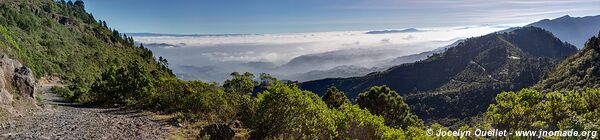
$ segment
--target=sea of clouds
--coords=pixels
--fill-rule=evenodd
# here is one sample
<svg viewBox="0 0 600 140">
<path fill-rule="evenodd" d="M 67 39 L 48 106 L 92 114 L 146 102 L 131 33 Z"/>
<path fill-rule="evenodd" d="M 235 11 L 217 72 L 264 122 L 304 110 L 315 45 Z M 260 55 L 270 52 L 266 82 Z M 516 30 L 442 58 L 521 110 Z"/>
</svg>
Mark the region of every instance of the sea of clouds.
<svg viewBox="0 0 600 140">
<path fill-rule="evenodd" d="M 134 39 L 153 51 L 156 56 L 161 56 L 168 59 L 170 68 L 172 68 L 178 77 L 188 80 L 197 80 L 221 82 L 228 78 L 231 72 L 237 72 L 268 73 L 276 76 L 281 79 L 303 81 L 325 78 L 360 76 L 375 71 L 383 70 L 389 67 L 392 60 L 404 56 L 433 50 L 451 44 L 460 39 L 479 36 L 508 28 L 507 26 L 484 25 L 480 26 L 432 28 L 421 28 L 395 32 L 380 31 L 375 34 L 370 34 L 371 31 L 348 31 L 304 33 L 269 34 L 221 35 L 172 35 L 150 34 L 133 34 Z"/>
</svg>

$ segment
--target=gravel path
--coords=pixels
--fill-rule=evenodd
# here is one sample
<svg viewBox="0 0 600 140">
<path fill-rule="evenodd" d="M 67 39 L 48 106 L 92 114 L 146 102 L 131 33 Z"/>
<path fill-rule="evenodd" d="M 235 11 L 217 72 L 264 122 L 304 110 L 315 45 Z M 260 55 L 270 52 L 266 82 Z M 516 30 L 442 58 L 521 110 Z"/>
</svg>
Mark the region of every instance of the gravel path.
<svg viewBox="0 0 600 140">
<path fill-rule="evenodd" d="M 17 117 L 3 124 L 0 124 L 0 139 L 137 139 L 149 140 L 158 139 L 165 139 L 168 132 L 169 126 L 163 123 L 153 121 L 147 116 L 137 112 L 116 108 L 110 109 L 88 108 L 69 103 L 65 103 L 62 98 L 46 91 L 44 94 L 46 102 L 44 107 L 38 111 L 32 113 L 32 115 Z M 49 86 L 44 86 L 42 90 L 48 91 Z"/>
</svg>

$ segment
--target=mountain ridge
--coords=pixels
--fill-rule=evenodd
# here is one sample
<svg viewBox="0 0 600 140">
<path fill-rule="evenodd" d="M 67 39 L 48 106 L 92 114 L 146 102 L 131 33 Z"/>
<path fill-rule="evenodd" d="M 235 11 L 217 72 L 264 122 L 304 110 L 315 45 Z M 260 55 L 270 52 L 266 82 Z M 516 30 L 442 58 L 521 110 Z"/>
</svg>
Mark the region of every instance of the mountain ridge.
<svg viewBox="0 0 600 140">
<path fill-rule="evenodd" d="M 535 27 L 524 27 L 508 33 L 494 33 L 478 37 L 470 38 L 440 54 L 434 55 L 424 60 L 413 63 L 404 64 L 393 67 L 385 71 L 372 73 L 363 77 L 343 78 L 332 78 L 301 83 L 299 87 L 322 95 L 324 87 L 334 86 L 347 93 L 348 98 L 355 98 L 357 94 L 371 86 L 386 85 L 402 95 L 407 97 L 407 101 L 422 119 L 432 121 L 448 118 L 448 121 L 454 121 L 483 112 L 487 103 L 491 102 L 497 93 L 501 91 L 512 91 L 536 84 L 543 72 L 548 70 L 565 57 L 576 51 L 574 46 L 564 43 L 545 30 Z M 454 114 L 450 112 L 469 112 L 461 114 Z M 478 106 L 469 108 L 469 104 Z"/>
<path fill-rule="evenodd" d="M 600 15 L 592 16 L 576 17 L 572 17 L 568 15 L 567 15 L 553 19 L 546 19 L 542 20 L 526 25 L 527 26 L 533 26 L 541 28 L 549 31 L 553 33 L 557 37 L 564 41 L 568 42 L 574 45 L 579 48 L 583 48 L 584 45 L 589 37 L 594 36 L 599 29 L 600 31 Z"/>
</svg>

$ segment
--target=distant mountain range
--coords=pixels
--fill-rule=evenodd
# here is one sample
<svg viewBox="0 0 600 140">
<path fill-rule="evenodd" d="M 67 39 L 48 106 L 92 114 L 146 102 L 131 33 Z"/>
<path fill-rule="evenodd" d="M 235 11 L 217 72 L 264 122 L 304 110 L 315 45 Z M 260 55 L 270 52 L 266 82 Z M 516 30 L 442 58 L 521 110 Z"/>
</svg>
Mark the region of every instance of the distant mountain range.
<svg viewBox="0 0 600 140">
<path fill-rule="evenodd" d="M 347 93 L 348 97 L 352 99 L 371 86 L 380 85 L 386 85 L 406 97 L 407 102 L 412 106 L 413 111 L 426 121 L 434 121 L 447 124 L 474 116 L 484 111 L 498 93 L 502 91 L 512 91 L 533 85 L 538 82 L 543 72 L 548 70 L 563 59 L 577 51 L 574 46 L 564 43 L 549 32 L 535 27 L 523 27 L 507 33 L 494 33 L 479 37 L 467 39 L 455 47 L 449 48 L 443 53 L 434 55 L 424 60 L 413 63 L 399 65 L 382 72 L 372 73 L 363 77 L 343 78 L 332 78 L 301 83 L 301 88 L 323 95 L 328 87 L 333 86 Z"/>
<path fill-rule="evenodd" d="M 422 31 L 415 28 L 407 28 L 409 29 L 397 30 L 387 30 L 373 31 L 369 31 L 364 34 L 383 34 L 396 33 L 400 33 L 417 32 L 422 32 Z"/>
<path fill-rule="evenodd" d="M 436 54 L 442 53 L 448 49 L 456 46 L 465 40 L 466 39 L 459 39 L 453 43 L 443 47 L 437 48 L 433 50 L 416 54 L 409 55 L 396 58 L 387 63 L 389 67 L 385 67 L 387 68 L 395 66 L 406 63 L 411 63 L 416 62 L 422 60 L 424 60 L 433 55 Z"/>
<path fill-rule="evenodd" d="M 565 16 L 550 20 L 551 19 L 546 19 L 526 25 L 527 26 L 533 26 L 542 28 L 551 32 L 557 37 L 562 40 L 570 43 L 574 45 L 579 48 L 583 48 L 584 44 L 588 38 L 597 34 L 600 29 L 600 15 L 595 16 L 577 17 L 573 17 L 566 15 Z"/>
<path fill-rule="evenodd" d="M 321 79 L 324 77 L 333 77 L 338 78 L 353 77 L 359 75 L 365 75 L 374 72 L 381 71 L 386 69 L 388 68 L 382 68 L 378 67 L 368 68 L 359 66 L 349 65 L 345 65 L 343 66 L 339 66 L 331 69 L 325 70 L 318 70 L 310 71 L 305 73 L 291 74 L 293 75 L 278 76 L 283 78 L 284 79 L 294 79 L 294 81 L 307 81 Z"/>
<path fill-rule="evenodd" d="M 405 56 L 397 57 L 392 59 L 378 60 L 370 60 L 366 62 L 371 63 L 373 67 L 367 67 L 351 65 L 344 65 L 325 70 L 315 70 L 304 73 L 299 73 L 290 75 L 286 75 L 278 76 L 284 79 L 291 79 L 302 82 L 306 81 L 322 79 L 323 77 L 334 78 L 345 78 L 349 77 L 362 76 L 371 73 L 385 70 L 395 66 L 407 63 L 411 63 L 426 59 L 431 56 L 435 54 L 442 53 L 447 49 L 455 46 L 464 41 L 464 39 L 459 39 L 452 44 L 429 51 Z M 334 63 L 335 59 L 327 59 L 325 58 L 317 59 L 311 62 L 301 61 L 302 57 L 298 57 L 288 63 L 283 67 L 287 66 L 288 69 L 300 69 L 307 66 L 317 66 L 326 64 L 327 62 Z M 355 52 L 353 55 L 348 55 L 345 59 L 351 59 L 364 60 L 364 58 L 358 57 Z M 305 65 L 293 64 L 299 61 L 305 63 Z M 344 57 L 333 57 L 339 59 Z M 368 50 L 364 51 L 368 53 Z M 370 52 L 371 54 L 374 52 Z"/>
</svg>

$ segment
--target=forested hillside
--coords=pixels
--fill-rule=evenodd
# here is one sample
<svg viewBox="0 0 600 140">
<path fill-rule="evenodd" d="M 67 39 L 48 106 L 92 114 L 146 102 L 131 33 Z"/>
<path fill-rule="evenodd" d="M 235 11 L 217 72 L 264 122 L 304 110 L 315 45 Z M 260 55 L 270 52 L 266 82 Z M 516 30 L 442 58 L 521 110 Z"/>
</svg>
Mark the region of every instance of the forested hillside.
<svg viewBox="0 0 600 140">
<path fill-rule="evenodd" d="M 46 76 L 58 76 L 67 81 L 79 84 L 88 84 L 93 82 L 104 71 L 113 65 L 123 65 L 133 61 L 137 61 L 146 68 L 152 70 L 160 70 L 155 74 L 169 75 L 169 71 L 163 68 L 148 49 L 135 46 L 133 39 L 110 28 L 105 21 L 96 20 L 93 15 L 85 12 L 83 1 L 72 2 L 44 0 L 7 0 L 0 2 L 0 20 L 1 46 L 0 51 L 22 62 L 27 66 L 31 68 L 37 77 Z"/>
<path fill-rule="evenodd" d="M 443 53 L 435 55 L 425 60 L 414 63 L 397 66 L 383 72 L 370 74 L 363 77 L 336 79 L 326 79 L 302 83 L 301 88 L 322 94 L 327 87 L 334 86 L 347 93 L 352 100 L 357 94 L 372 86 L 379 85 L 386 85 L 405 97 L 417 115 L 429 121 L 441 121 L 447 124 L 455 123 L 459 119 L 472 117 L 483 112 L 493 100 L 496 94 L 502 91 L 516 91 L 526 87 L 531 86 L 538 82 L 543 72 L 552 69 L 554 65 L 577 50 L 574 46 L 564 43 L 545 30 L 534 27 L 526 27 L 506 33 L 494 33 L 487 35 L 468 39 Z"/>
<path fill-rule="evenodd" d="M 563 61 L 550 73 L 544 76 L 544 79 L 539 82 L 535 87 L 536 89 L 544 91 L 567 91 L 576 90 L 578 91 L 585 90 L 585 88 L 600 88 L 600 38 L 599 40 L 600 34 L 589 39 L 585 45 L 586 46 L 576 54 L 570 57 Z"/>
<path fill-rule="evenodd" d="M 548 75 L 531 89 L 524 89 L 518 92 L 503 92 L 496 97 L 496 102 L 489 107 L 486 113 L 486 121 L 496 128 L 514 130 L 538 129 L 547 130 L 559 130 L 596 131 L 600 129 L 600 90 L 598 89 L 600 85 L 598 67 L 600 63 L 598 54 L 600 53 L 600 34 L 589 39 L 582 50 L 562 62 Z"/>
</svg>

